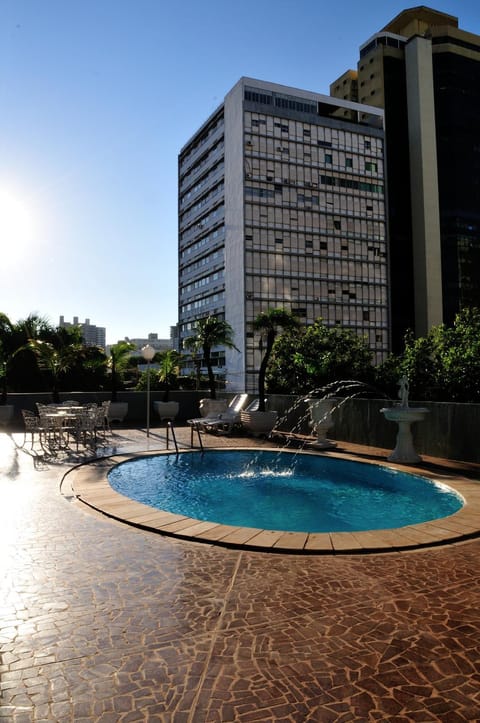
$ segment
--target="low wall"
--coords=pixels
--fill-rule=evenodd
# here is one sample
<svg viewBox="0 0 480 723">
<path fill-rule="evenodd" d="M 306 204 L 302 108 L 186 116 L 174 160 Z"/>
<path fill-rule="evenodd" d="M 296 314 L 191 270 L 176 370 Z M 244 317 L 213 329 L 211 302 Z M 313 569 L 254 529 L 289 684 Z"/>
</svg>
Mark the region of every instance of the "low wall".
<svg viewBox="0 0 480 723">
<path fill-rule="evenodd" d="M 480 462 L 479 432 L 480 428 L 480 404 L 461 404 L 412 401 L 409 405 L 426 407 L 429 411 L 424 421 L 412 424 L 411 429 L 415 447 L 418 453 L 443 458 L 473 462 Z M 332 439 L 393 450 L 396 442 L 397 424 L 386 420 L 381 412 L 381 408 L 393 405 L 393 401 L 370 399 L 352 399 L 347 401 L 341 400 L 333 412 L 333 426 L 327 436 Z M 311 433 L 306 402 L 300 402 L 295 412 L 287 412 L 295 398 L 287 396 L 273 395 L 269 400 L 269 407 L 287 415 L 281 422 L 282 429 L 289 430 L 297 423 L 301 433 Z"/>
<path fill-rule="evenodd" d="M 147 392 L 117 392 L 117 402 L 128 402 L 128 413 L 122 427 L 146 425 Z M 21 410 L 26 409 L 36 412 L 36 402 L 47 404 L 52 402 L 51 393 L 21 394 L 10 393 L 6 402 L 14 406 L 14 416 L 12 428 L 17 429 L 23 429 Z M 206 396 L 205 390 L 201 392 L 191 391 L 170 392 L 170 401 L 179 401 L 180 407 L 177 423 L 181 424 L 191 417 L 199 416 L 199 401 Z M 99 403 L 110 400 L 110 392 L 69 392 L 60 394 L 61 400 L 76 400 L 79 404 L 94 403 Z M 163 401 L 163 392 L 150 392 L 151 407 L 150 420 L 152 426 L 160 425 L 160 421 L 153 412 L 153 401 Z"/>
<path fill-rule="evenodd" d="M 410 406 L 425 406 L 430 410 L 424 421 L 412 425 L 412 433 L 416 450 L 421 454 L 480 463 L 479 431 L 480 427 L 480 404 L 465 404 L 418 402 L 412 401 Z M 385 400 L 365 399 L 352 399 L 347 401 L 340 400 L 333 413 L 334 425 L 328 435 L 332 439 L 388 449 L 395 448 L 397 425 L 387 421 L 381 413 L 382 407 L 394 404 Z M 267 408 L 279 411 L 279 427 L 287 431 L 295 430 L 304 434 L 310 434 L 308 410 L 306 402 L 290 395 L 269 395 Z M 122 426 L 145 426 L 147 397 L 146 392 L 118 392 L 118 401 L 128 401 L 128 414 Z M 199 416 L 199 400 L 206 396 L 205 391 L 175 391 L 170 393 L 170 400 L 179 402 L 180 408 L 176 423 L 181 426 L 190 418 Z M 11 430 L 23 430 L 21 408 L 36 411 L 36 402 L 49 403 L 52 395 L 46 394 L 9 394 L 8 403 L 14 405 L 15 412 Z M 62 395 L 62 399 L 74 399 L 80 403 L 101 402 L 110 398 L 109 393 L 69 393 Z M 152 427 L 161 425 L 151 407 L 150 422 Z M 151 392 L 151 402 L 163 399 L 162 392 Z M 232 394 L 218 393 L 219 398 L 231 399 Z"/>
</svg>

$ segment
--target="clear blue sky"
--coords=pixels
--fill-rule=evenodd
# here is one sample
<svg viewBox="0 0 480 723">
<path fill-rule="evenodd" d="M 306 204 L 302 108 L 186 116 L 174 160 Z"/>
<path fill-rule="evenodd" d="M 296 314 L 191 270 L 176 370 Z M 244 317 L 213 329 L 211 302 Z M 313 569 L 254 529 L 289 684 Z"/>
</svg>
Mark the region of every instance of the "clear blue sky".
<svg viewBox="0 0 480 723">
<path fill-rule="evenodd" d="M 108 344 L 126 336 L 142 337 L 153 331 L 166 338 L 177 319 L 177 156 L 180 149 L 242 75 L 328 94 L 329 83 L 348 68 L 356 68 L 358 47 L 399 12 L 416 4 L 394 0 L 325 2 L 321 0 L 120 0 L 0 0 L 0 310 L 16 321 L 36 311 L 56 325 L 61 314 L 70 322 L 74 315 L 106 328 Z M 460 27 L 480 35 L 480 3 L 476 0 L 437 0 L 433 7 L 459 17 Z"/>
</svg>

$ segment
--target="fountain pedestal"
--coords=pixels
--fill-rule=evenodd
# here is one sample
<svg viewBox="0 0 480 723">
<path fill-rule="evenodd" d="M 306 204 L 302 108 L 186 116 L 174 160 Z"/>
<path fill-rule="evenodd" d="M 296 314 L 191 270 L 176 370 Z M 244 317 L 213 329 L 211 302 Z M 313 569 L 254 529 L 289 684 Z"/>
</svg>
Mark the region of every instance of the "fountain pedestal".
<svg viewBox="0 0 480 723">
<path fill-rule="evenodd" d="M 429 410 L 427 408 L 403 406 L 395 406 L 384 408 L 380 410 L 384 415 L 387 420 L 398 423 L 398 430 L 395 448 L 388 457 L 389 461 L 411 464 L 420 462 L 421 458 L 417 453 L 414 447 L 411 431 L 411 424 L 414 422 L 422 421 Z"/>
<path fill-rule="evenodd" d="M 308 444 L 309 446 L 318 449 L 330 449 L 336 447 L 336 443 L 326 437 L 327 432 L 333 427 L 332 411 L 338 402 L 338 399 L 333 398 L 317 399 L 311 398 L 306 400 L 308 404 L 311 420 L 310 425 L 317 438 L 314 442 Z"/>
</svg>

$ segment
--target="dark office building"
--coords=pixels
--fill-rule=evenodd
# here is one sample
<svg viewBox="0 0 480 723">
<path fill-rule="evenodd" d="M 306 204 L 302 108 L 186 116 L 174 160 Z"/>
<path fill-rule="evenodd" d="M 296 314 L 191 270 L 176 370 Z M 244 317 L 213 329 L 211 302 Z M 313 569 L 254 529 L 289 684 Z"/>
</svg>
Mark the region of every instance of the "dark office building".
<svg viewBox="0 0 480 723">
<path fill-rule="evenodd" d="M 358 101 L 385 109 L 387 196 L 390 264 L 392 345 L 395 351 L 401 348 L 405 330 L 412 327 L 419 336 L 425 334 L 431 326 L 442 322 L 451 323 L 457 311 L 466 306 L 480 306 L 480 37 L 459 29 L 458 18 L 421 6 L 403 11 L 361 47 L 357 71 Z M 331 85 L 331 95 L 344 98 L 353 84 L 350 70 Z"/>
</svg>

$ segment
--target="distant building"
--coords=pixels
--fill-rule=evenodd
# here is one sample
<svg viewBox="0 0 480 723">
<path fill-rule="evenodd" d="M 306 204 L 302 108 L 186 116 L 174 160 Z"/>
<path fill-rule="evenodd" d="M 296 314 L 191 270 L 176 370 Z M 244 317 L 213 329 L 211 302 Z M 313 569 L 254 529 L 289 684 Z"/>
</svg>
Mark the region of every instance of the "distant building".
<svg viewBox="0 0 480 723">
<path fill-rule="evenodd" d="M 177 323 L 176 325 L 172 325 L 170 328 L 170 336 L 172 348 L 178 351 L 181 351 L 180 347 L 179 332 L 179 327 Z"/>
<path fill-rule="evenodd" d="M 84 323 L 80 323 L 78 317 L 73 317 L 73 321 L 72 323 L 64 321 L 64 316 L 60 316 L 59 323 L 59 327 L 64 328 L 79 327 L 81 330 L 84 342 L 86 346 L 97 346 L 103 348 L 106 346 L 106 327 L 98 327 L 90 323 L 90 319 L 86 318 Z"/>
<path fill-rule="evenodd" d="M 141 354 L 141 351 L 144 346 L 149 345 L 153 347 L 157 351 L 166 351 L 173 348 L 172 341 L 171 339 L 159 339 L 157 333 L 149 333 L 147 338 L 132 338 L 126 337 L 120 341 L 124 341 L 135 344 L 136 350 L 132 352 L 132 355 Z"/>
<path fill-rule="evenodd" d="M 211 314 L 230 323 L 238 351 L 219 348 L 212 351 L 216 374 L 226 379 L 229 390 L 256 391 L 261 352 L 251 324 L 259 313 L 280 306 L 296 315 L 303 324 L 311 324 L 320 316 L 328 326 L 340 325 L 366 337 L 377 361 L 383 359 L 389 349 L 389 324 L 383 143 L 383 110 L 303 90 L 243 77 L 226 96 L 224 101 L 181 150 L 179 160 L 179 349 L 185 337 L 191 336 L 197 321 Z M 352 95 L 356 79 L 348 73 L 345 78 Z"/>
</svg>

